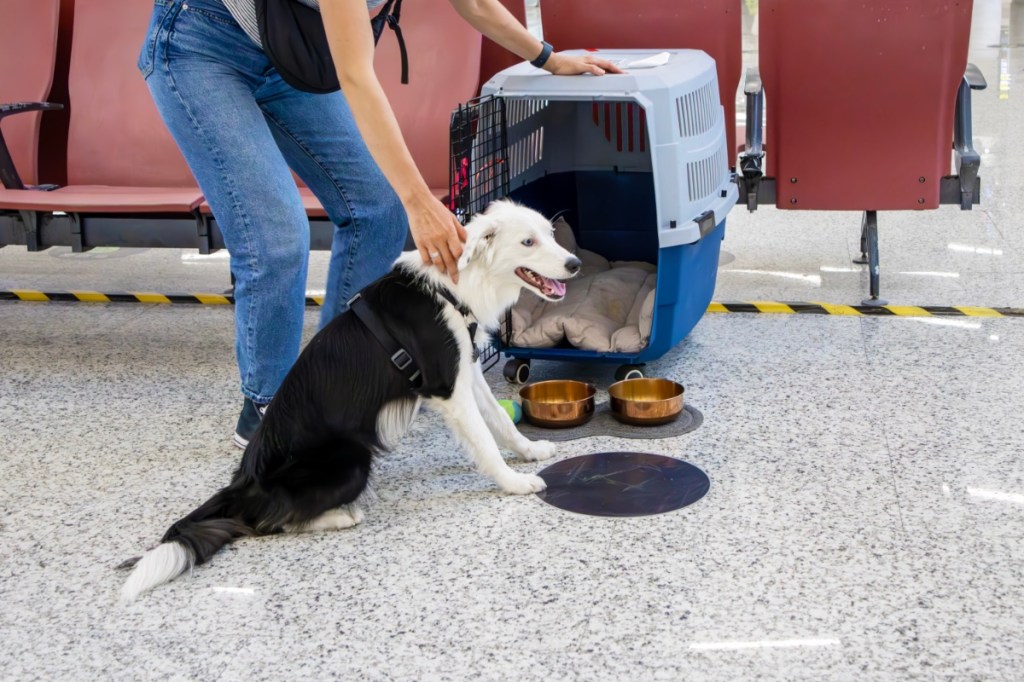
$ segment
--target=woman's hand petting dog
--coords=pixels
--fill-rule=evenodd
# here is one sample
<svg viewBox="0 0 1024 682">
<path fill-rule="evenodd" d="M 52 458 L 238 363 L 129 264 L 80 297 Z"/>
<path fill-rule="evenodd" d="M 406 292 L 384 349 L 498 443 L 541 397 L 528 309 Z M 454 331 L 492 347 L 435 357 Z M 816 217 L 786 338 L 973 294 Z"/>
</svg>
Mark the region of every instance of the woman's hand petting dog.
<svg viewBox="0 0 1024 682">
<path fill-rule="evenodd" d="M 431 194 L 426 197 L 420 196 L 408 202 L 405 206 L 412 236 L 424 264 L 432 264 L 449 275 L 454 282 L 458 282 L 458 262 L 463 250 L 463 244 L 467 237 L 465 229 L 448 209 Z"/>
</svg>

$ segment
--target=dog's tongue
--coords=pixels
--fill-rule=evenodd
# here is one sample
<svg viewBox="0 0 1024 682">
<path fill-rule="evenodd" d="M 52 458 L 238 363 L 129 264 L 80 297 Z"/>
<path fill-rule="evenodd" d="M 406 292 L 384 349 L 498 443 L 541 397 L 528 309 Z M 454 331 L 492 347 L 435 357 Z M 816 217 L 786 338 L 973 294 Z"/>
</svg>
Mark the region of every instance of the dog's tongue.
<svg viewBox="0 0 1024 682">
<path fill-rule="evenodd" d="M 564 282 L 558 280 L 542 277 L 543 282 L 542 291 L 547 295 L 561 298 L 564 297 L 566 290 L 566 286 Z"/>
</svg>

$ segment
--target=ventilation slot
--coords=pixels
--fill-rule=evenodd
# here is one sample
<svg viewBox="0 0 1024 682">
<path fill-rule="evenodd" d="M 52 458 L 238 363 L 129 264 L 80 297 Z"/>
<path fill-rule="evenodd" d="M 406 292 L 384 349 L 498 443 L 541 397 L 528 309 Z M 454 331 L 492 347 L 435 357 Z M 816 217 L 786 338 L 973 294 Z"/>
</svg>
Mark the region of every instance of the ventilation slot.
<svg viewBox="0 0 1024 682">
<path fill-rule="evenodd" d="M 506 109 L 506 118 L 508 127 L 514 126 L 522 122 L 546 108 L 548 104 L 548 100 L 532 99 L 510 99 L 507 100 Z"/>
<path fill-rule="evenodd" d="M 544 128 L 540 127 L 533 131 L 523 138 L 510 145 L 509 153 L 510 165 L 510 176 L 514 179 L 540 162 L 543 155 L 543 142 Z"/>
<path fill-rule="evenodd" d="M 720 105 L 715 80 L 676 99 L 677 117 L 678 128 L 680 137 L 691 137 L 704 134 L 713 128 L 717 122 L 720 111 Z"/>
<path fill-rule="evenodd" d="M 725 176 L 728 172 L 725 149 L 721 147 L 715 154 L 700 160 L 687 163 L 687 178 L 689 193 L 689 200 L 693 202 L 701 200 L 717 192 Z"/>
</svg>

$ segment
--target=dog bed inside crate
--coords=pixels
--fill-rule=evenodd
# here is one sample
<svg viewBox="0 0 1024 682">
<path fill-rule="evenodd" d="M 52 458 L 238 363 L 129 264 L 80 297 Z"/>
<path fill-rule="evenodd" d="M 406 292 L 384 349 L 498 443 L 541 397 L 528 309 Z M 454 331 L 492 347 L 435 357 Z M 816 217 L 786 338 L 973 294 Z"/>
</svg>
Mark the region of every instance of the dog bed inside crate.
<svg viewBox="0 0 1024 682">
<path fill-rule="evenodd" d="M 545 301 L 526 291 L 511 311 L 511 345 L 524 348 L 551 348 L 567 344 L 579 349 L 601 352 L 636 352 L 646 347 L 651 337 L 655 296 L 656 267 L 649 263 L 637 261 L 610 261 L 595 252 L 578 248 L 570 225 L 561 217 L 554 222 L 556 242 L 579 257 L 583 264 L 579 275 L 568 282 L 565 299 L 557 303 Z"/>
</svg>

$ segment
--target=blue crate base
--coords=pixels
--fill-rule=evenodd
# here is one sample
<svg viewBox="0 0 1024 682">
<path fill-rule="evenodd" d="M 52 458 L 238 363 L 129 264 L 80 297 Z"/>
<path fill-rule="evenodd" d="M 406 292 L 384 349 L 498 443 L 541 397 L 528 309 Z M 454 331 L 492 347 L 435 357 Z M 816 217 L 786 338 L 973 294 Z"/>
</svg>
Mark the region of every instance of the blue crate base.
<svg viewBox="0 0 1024 682">
<path fill-rule="evenodd" d="M 573 348 L 525 348 L 504 346 L 499 349 L 507 356 L 524 359 L 543 359 L 567 361 L 592 361 L 625 364 L 638 364 L 658 359 L 683 339 L 696 325 L 706 312 L 715 288 L 721 245 L 724 238 L 726 221 L 724 219 L 699 242 L 656 250 L 657 278 L 652 333 L 648 346 L 637 353 L 604 353 Z M 583 223 L 577 231 L 577 239 L 582 247 L 587 248 L 587 233 L 594 225 Z M 622 260 L 624 256 L 620 250 L 611 251 L 606 244 L 604 248 L 594 250 L 613 260 Z M 527 197 L 515 197 L 531 206 Z"/>
</svg>

